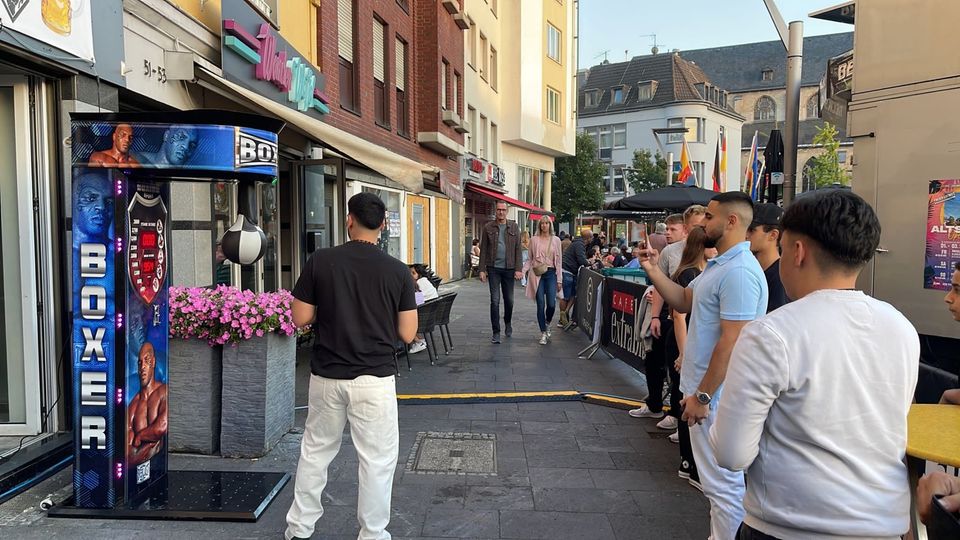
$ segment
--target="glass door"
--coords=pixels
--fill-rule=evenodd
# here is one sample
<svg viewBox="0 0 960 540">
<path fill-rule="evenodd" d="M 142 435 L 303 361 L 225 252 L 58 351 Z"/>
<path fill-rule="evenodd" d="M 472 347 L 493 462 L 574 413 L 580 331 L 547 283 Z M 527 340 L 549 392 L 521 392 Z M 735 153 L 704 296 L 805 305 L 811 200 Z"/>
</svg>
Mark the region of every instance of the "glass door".
<svg viewBox="0 0 960 540">
<path fill-rule="evenodd" d="M 37 345 L 38 327 L 33 209 L 33 188 L 30 139 L 29 94 L 26 78 L 0 75 L 0 133 L 4 133 L 4 140 L 0 147 L 0 435 L 32 435 L 40 432 L 40 359 Z"/>
<path fill-rule="evenodd" d="M 294 214 L 291 218 L 291 228 L 293 239 L 291 243 L 291 276 L 294 283 L 299 276 L 301 268 L 311 254 L 316 250 L 335 246 L 345 241 L 344 219 L 345 215 L 343 159 L 334 159 L 312 160 L 291 163 L 292 177 L 290 211 Z"/>
</svg>

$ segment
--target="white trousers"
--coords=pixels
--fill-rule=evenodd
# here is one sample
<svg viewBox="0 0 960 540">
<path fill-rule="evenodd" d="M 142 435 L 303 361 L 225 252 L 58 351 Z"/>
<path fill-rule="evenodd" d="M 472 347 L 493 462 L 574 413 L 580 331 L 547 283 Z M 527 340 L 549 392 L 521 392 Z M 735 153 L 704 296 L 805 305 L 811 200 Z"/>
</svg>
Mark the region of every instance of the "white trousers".
<svg viewBox="0 0 960 540">
<path fill-rule="evenodd" d="M 357 515 L 360 526 L 359 540 L 389 540 L 392 536 L 385 530 L 390 520 L 392 487 L 398 457 L 399 439 L 395 377 L 361 376 L 351 380 L 330 379 L 311 375 L 309 391 L 309 406 L 295 483 L 294 500 L 287 515 L 286 540 L 296 537 L 309 538 L 313 533 L 316 522 L 323 514 L 321 496 L 328 479 L 328 468 L 340 449 L 345 423 L 349 420 L 351 437 L 359 458 L 359 494 Z"/>
<path fill-rule="evenodd" d="M 705 495 L 710 503 L 710 519 L 711 535 L 709 540 L 735 540 L 737 531 L 744 517 L 743 500 L 745 492 L 744 476 L 742 472 L 733 472 L 719 466 L 709 441 L 709 432 L 716 416 L 716 410 L 712 409 L 706 420 L 699 425 L 695 425 L 689 428 L 691 444 L 696 464 L 696 469 Z"/>
</svg>

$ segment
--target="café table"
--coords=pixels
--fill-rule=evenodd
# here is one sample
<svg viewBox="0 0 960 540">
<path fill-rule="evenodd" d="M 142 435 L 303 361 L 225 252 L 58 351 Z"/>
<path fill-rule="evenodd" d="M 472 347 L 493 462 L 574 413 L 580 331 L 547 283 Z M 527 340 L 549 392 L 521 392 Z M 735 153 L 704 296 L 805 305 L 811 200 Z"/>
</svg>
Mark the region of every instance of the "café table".
<svg viewBox="0 0 960 540">
<path fill-rule="evenodd" d="M 924 473 L 927 460 L 940 464 L 960 468 L 960 405 L 920 404 L 912 404 L 908 416 L 907 461 L 911 491 L 911 530 L 914 540 L 927 540 L 926 528 L 920 523 L 916 505 L 916 490 L 919 479 Z"/>
</svg>

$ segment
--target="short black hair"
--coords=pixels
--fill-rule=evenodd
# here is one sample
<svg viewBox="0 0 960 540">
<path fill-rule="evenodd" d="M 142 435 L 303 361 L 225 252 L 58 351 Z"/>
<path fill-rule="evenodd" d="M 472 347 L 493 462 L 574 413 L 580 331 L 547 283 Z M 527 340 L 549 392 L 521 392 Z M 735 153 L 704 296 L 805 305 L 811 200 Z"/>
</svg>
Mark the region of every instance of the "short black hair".
<svg viewBox="0 0 960 540">
<path fill-rule="evenodd" d="M 816 243 L 824 256 L 821 260 L 821 266 L 841 267 L 850 270 L 858 270 L 873 258 L 880 241 L 881 225 L 872 207 L 861 197 L 848 190 L 840 189 L 826 189 L 809 192 L 800 196 L 788 207 L 781 220 L 781 226 L 786 231 L 805 235 Z"/>
<path fill-rule="evenodd" d="M 348 202 L 348 211 L 359 223 L 363 227 L 370 230 L 377 230 L 383 225 L 386 214 L 386 207 L 383 201 L 375 194 L 368 192 L 362 192 L 351 197 Z"/>
<path fill-rule="evenodd" d="M 960 261 L 957 261 L 954 266 L 954 267 L 956 271 L 960 271 Z"/>
<path fill-rule="evenodd" d="M 739 209 L 738 215 L 747 227 L 751 224 L 753 217 L 753 213 L 754 203 L 751 197 L 745 193 L 737 191 L 733 191 L 716 194 L 711 200 L 723 205 L 729 205 Z"/>
</svg>

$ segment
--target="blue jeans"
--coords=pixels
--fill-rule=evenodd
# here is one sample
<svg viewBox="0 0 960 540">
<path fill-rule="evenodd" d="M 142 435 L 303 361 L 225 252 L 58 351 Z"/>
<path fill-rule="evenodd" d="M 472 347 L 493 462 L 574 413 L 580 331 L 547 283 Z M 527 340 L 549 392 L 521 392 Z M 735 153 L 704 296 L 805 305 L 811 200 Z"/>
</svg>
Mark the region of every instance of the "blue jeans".
<svg viewBox="0 0 960 540">
<path fill-rule="evenodd" d="M 514 300 L 515 280 L 515 270 L 491 267 L 487 267 L 488 281 L 490 293 L 490 315 L 493 334 L 499 334 L 501 329 L 499 317 L 500 300 L 502 291 L 504 307 L 503 320 L 507 326 L 511 325 Z"/>
<path fill-rule="evenodd" d="M 557 292 L 557 276 L 555 268 L 550 268 L 541 276 L 536 294 L 538 324 L 541 332 L 546 332 L 551 322 L 555 312 Z"/>
</svg>

